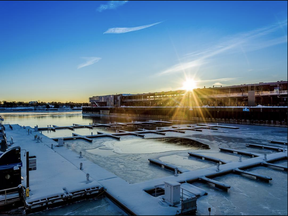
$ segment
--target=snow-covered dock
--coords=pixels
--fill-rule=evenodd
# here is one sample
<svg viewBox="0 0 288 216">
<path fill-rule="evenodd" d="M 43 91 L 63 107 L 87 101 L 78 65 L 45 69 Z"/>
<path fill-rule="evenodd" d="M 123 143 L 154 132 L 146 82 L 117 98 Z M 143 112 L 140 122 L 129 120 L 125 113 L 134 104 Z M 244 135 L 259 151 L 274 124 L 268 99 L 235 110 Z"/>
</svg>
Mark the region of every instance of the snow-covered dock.
<svg viewBox="0 0 288 216">
<path fill-rule="evenodd" d="M 278 147 L 265 145 L 253 144 L 246 144 L 247 147 L 251 147 L 258 148 L 266 149 L 280 151 L 285 151 L 285 149 L 284 148 L 280 148 Z"/>
<path fill-rule="evenodd" d="M 25 161 L 24 153 L 29 151 L 30 155 L 35 155 L 37 159 L 37 169 L 30 172 L 30 193 L 26 200 L 26 204 L 27 208 L 52 206 L 59 201 L 68 202 L 70 197 L 82 197 L 86 194 L 93 195 L 100 194 L 104 189 L 107 196 L 118 204 L 131 215 L 175 215 L 181 212 L 181 205 L 169 205 L 163 198 L 163 196 L 151 195 L 148 191 L 154 190 L 157 186 L 162 185 L 166 182 L 172 182 L 181 183 L 181 190 L 191 191 L 198 197 L 208 193 L 190 184 L 196 181 L 202 181 L 213 184 L 218 187 L 228 190 L 232 185 L 224 184 L 212 178 L 230 173 L 249 175 L 256 177 L 262 177 L 268 180 L 273 178 L 257 175 L 244 170 L 256 166 L 274 166 L 273 162 L 282 159 L 287 158 L 287 151 L 273 153 L 268 155 L 258 154 L 231 149 L 223 149 L 233 153 L 250 155 L 252 158 L 235 162 L 226 162 L 226 164 L 219 165 L 197 170 L 187 171 L 166 177 L 151 180 L 139 183 L 131 184 L 87 159 L 68 149 L 64 146 L 51 148 L 51 144 L 58 145 L 53 139 L 47 137 L 36 131 L 28 127 L 24 128 L 18 125 L 13 125 L 13 131 L 7 127 L 6 133 L 8 138 L 13 136 L 14 146 L 20 146 L 22 150 L 22 161 Z M 91 139 L 97 136 L 107 134 L 101 134 L 85 136 L 74 134 L 76 138 L 84 137 Z M 23 185 L 26 186 L 26 173 L 25 175 L 26 164 L 24 163 L 22 170 L 22 175 L 24 178 Z M 41 137 L 41 143 L 35 139 L 35 135 Z M 120 138 L 120 137 L 114 134 L 108 134 Z M 131 133 L 138 134 L 135 131 Z M 221 161 L 216 158 L 216 161 Z M 27 133 L 28 128 L 30 132 Z"/>
<path fill-rule="evenodd" d="M 215 157 L 207 156 L 204 155 L 191 152 L 188 152 L 189 156 L 190 156 L 202 159 L 202 160 L 206 160 L 211 161 L 222 164 L 224 164 L 228 163 L 227 161 L 216 158 Z"/>
<path fill-rule="evenodd" d="M 87 125 L 75 124 L 75 123 L 71 126 L 61 126 L 51 125 L 47 125 L 47 127 L 38 127 L 38 130 L 41 131 L 46 130 L 50 130 L 55 131 L 61 129 L 66 129 L 73 130 L 79 128 L 87 128 L 92 129 L 95 127 L 116 127 L 139 125 L 154 125 L 158 124 L 163 125 L 168 125 L 172 124 L 172 122 L 166 121 L 157 121 L 149 120 L 151 121 L 146 121 L 142 122 L 134 121 L 126 123 L 117 122 L 105 124 L 96 123 Z"/>
<path fill-rule="evenodd" d="M 77 199 L 82 197 L 99 194 L 103 190 L 103 186 L 98 182 L 92 179 L 87 180 L 86 173 L 80 169 L 64 157 L 55 151 L 55 148 L 51 149 L 51 144 L 57 144 L 51 139 L 36 132 L 32 132 L 32 129 L 28 127 L 25 128 L 18 125 L 13 125 L 13 130 L 7 128 L 6 133 L 7 137 L 13 137 L 14 142 L 13 146 L 21 146 L 21 159 L 23 162 L 23 166 L 21 171 L 24 178 L 22 185 L 27 186 L 26 165 L 26 157 L 28 151 L 30 156 L 36 156 L 36 170 L 30 171 L 29 174 L 29 186 L 30 192 L 28 197 L 26 197 L 26 211 L 33 211 L 33 209 L 44 208 L 67 202 L 69 200 Z M 41 137 L 41 142 L 37 141 L 34 136 L 35 135 Z M 27 133 L 28 128 L 30 132 Z"/>
</svg>

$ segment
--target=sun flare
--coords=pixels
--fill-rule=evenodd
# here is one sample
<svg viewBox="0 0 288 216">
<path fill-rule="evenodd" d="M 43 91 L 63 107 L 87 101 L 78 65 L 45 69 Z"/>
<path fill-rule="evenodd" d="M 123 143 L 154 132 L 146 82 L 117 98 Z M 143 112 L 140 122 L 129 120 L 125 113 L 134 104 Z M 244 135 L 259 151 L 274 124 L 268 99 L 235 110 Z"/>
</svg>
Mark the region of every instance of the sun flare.
<svg viewBox="0 0 288 216">
<path fill-rule="evenodd" d="M 196 84 L 196 82 L 192 79 L 187 79 L 183 84 L 183 89 L 187 91 L 191 91 L 197 87 Z"/>
</svg>

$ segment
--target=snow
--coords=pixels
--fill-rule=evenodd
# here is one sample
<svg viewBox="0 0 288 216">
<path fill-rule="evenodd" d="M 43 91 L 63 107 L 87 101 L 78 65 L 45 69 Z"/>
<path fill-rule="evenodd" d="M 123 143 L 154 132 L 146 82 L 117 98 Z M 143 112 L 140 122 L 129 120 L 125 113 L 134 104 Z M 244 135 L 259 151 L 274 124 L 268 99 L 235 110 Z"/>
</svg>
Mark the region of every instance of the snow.
<svg viewBox="0 0 288 216">
<path fill-rule="evenodd" d="M 18 125 L 13 125 L 14 130 L 6 130 L 7 137 L 12 136 L 14 140 L 14 146 L 20 146 L 22 150 L 21 155 L 23 163 L 22 176 L 26 175 L 25 159 L 24 155 L 25 151 L 29 151 L 30 156 L 35 155 L 37 158 L 37 170 L 30 172 L 30 197 L 26 199 L 28 202 L 49 196 L 61 194 L 65 194 L 64 187 L 69 192 L 86 188 L 98 186 L 106 189 L 108 193 L 128 208 L 133 212 L 140 215 L 175 215 L 179 209 L 178 207 L 172 207 L 168 205 L 164 205 L 162 201 L 158 197 L 154 197 L 144 191 L 146 189 L 150 189 L 157 185 L 162 184 L 167 181 L 180 182 L 184 182 L 190 180 L 196 180 L 202 177 L 214 175 L 223 174 L 237 168 L 244 168 L 253 165 L 260 165 L 264 160 L 264 155 L 261 154 L 257 157 L 241 161 L 243 162 L 235 161 L 220 166 L 220 171 L 218 172 L 215 166 L 203 169 L 189 171 L 177 176 L 169 176 L 134 184 L 130 184 L 117 176 L 85 158 L 80 158 L 78 154 L 69 149 L 64 146 L 51 148 L 51 144 L 56 145 L 58 143 L 38 132 L 27 133 L 27 129 L 32 129 L 28 127 L 24 129 Z M 113 142 L 113 146 L 108 140 L 104 145 L 116 152 L 120 150 L 127 153 L 134 152 L 132 145 L 128 144 L 134 140 L 127 142 L 127 146 L 123 145 L 119 146 Z M 287 157 L 287 152 L 280 152 L 267 155 L 267 162 L 283 157 Z M 35 133 L 42 138 L 42 142 L 37 142 L 34 138 Z M 182 136 L 181 134 L 170 132 L 166 135 L 172 135 Z M 86 175 L 88 172 L 90 176 L 90 181 L 86 182 Z M 80 163 L 83 163 L 83 169 L 80 171 Z M 92 149 L 88 151 L 95 153 Z M 192 135 L 198 132 L 191 132 Z M 25 180 L 22 185 L 26 185 Z"/>
</svg>

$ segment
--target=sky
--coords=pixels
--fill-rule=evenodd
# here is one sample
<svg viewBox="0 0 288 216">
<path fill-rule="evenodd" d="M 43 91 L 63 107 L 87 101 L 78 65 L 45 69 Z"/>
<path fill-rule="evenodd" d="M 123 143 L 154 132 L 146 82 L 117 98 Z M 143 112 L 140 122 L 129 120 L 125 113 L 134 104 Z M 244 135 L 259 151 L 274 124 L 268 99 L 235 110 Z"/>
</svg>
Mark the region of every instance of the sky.
<svg viewBox="0 0 288 216">
<path fill-rule="evenodd" d="M 31 101 L 88 102 L 90 96 L 98 95 L 147 93 L 182 89 L 186 79 L 194 79 L 198 88 L 217 86 L 225 86 L 287 80 L 287 1 L 147 1 L 24 1 L 0 1 L 0 101 Z"/>
</svg>

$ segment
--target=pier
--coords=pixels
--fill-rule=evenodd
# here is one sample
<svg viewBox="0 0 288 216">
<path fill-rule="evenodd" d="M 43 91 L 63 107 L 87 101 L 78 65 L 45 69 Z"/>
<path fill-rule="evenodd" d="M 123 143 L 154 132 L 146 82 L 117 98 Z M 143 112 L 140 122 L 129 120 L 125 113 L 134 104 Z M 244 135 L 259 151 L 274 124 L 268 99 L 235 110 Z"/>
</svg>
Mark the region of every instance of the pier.
<svg viewBox="0 0 288 216">
<path fill-rule="evenodd" d="M 285 145 L 287 145 L 287 142 L 276 141 L 270 140 L 272 141 L 268 141 L 271 143 Z"/>
<path fill-rule="evenodd" d="M 51 149 L 51 143 L 56 145 L 55 138 L 51 139 L 35 131 L 31 134 L 26 132 L 29 127 L 24 128 L 18 125 L 13 125 L 13 130 L 7 129 L 6 134 L 14 138 L 14 145 L 19 146 L 37 157 L 37 170 L 30 172 L 30 195 L 25 197 L 25 209 L 27 213 L 54 206 L 58 203 L 61 205 L 86 196 L 101 196 L 102 193 L 120 206 L 128 213 L 134 215 L 177 215 L 181 209 L 180 205 L 172 206 L 159 203 L 159 199 L 151 195 L 147 191 L 155 190 L 155 187 L 169 181 L 181 183 L 180 188 L 188 197 L 192 191 L 195 196 L 190 195 L 190 198 L 197 197 L 207 194 L 196 187 L 191 186 L 190 184 L 198 181 L 208 183 L 226 191 L 233 186 L 222 183 L 212 178 L 232 173 L 254 176 L 259 179 L 269 181 L 271 177 L 262 176 L 243 170 L 258 166 L 271 166 L 270 164 L 275 161 L 287 158 L 287 151 L 264 155 L 232 149 L 220 148 L 221 150 L 239 154 L 245 154 L 253 157 L 243 161 L 235 162 L 228 162 L 215 158 L 204 156 L 204 158 L 216 162 L 225 162 L 212 167 L 196 170 L 186 170 L 184 171 L 173 165 L 165 163 L 155 159 L 149 159 L 149 162 L 173 171 L 177 170 L 177 175 L 173 175 L 134 184 L 130 184 L 112 173 L 79 155 L 63 146 Z M 92 135 L 84 136 L 74 133 L 72 137 L 81 139 L 84 137 L 91 139 L 103 136 L 107 136 L 117 139 L 121 136 L 102 133 Z M 41 136 L 42 142 L 33 141 L 33 135 Z M 25 172 L 22 172 L 24 179 L 22 183 L 23 186 L 27 185 Z M 24 150 L 21 155 L 22 161 L 25 161 Z M 26 167 L 25 162 L 21 170 L 24 171 Z M 149 206 L 149 208 L 143 208 L 143 206 Z"/>
<path fill-rule="evenodd" d="M 252 176 L 256 178 L 257 179 L 264 180 L 262 181 L 268 182 L 273 179 L 270 177 L 265 176 L 249 172 L 242 170 L 241 170 L 237 168 L 238 169 L 234 169 L 233 172 L 246 175 Z"/>
<path fill-rule="evenodd" d="M 285 151 L 285 149 L 283 148 L 281 148 L 273 146 L 262 145 L 256 144 L 246 144 L 247 147 L 251 147 L 258 148 L 266 149 L 278 151 Z"/>
<path fill-rule="evenodd" d="M 168 170 L 175 171 L 173 172 L 178 174 L 178 173 L 182 174 L 181 173 L 189 171 L 190 170 L 184 170 L 180 168 L 179 168 L 176 166 L 162 162 L 162 161 L 155 159 L 148 159 L 149 162 L 153 164 L 157 165 L 163 168 L 170 169 Z"/>
<path fill-rule="evenodd" d="M 215 185 L 215 187 L 222 189 L 226 191 L 228 191 L 228 188 L 229 190 L 231 186 L 228 185 L 212 179 L 205 177 L 201 177 L 200 176 L 199 181 L 203 181 L 207 183 L 213 183 L 211 184 Z"/>
<path fill-rule="evenodd" d="M 189 152 L 188 151 L 189 156 L 190 156 L 202 159 L 202 160 L 206 160 L 214 162 L 221 164 L 224 164 L 229 163 L 227 161 L 216 158 L 215 157 L 207 156 L 200 154 Z"/>
<path fill-rule="evenodd" d="M 237 154 L 244 155 L 252 157 L 257 157 L 260 155 L 258 154 L 249 152 L 240 150 L 233 149 L 227 148 L 220 148 L 222 147 L 218 148 L 221 150 L 219 151 L 234 153 L 232 154 Z"/>
</svg>

